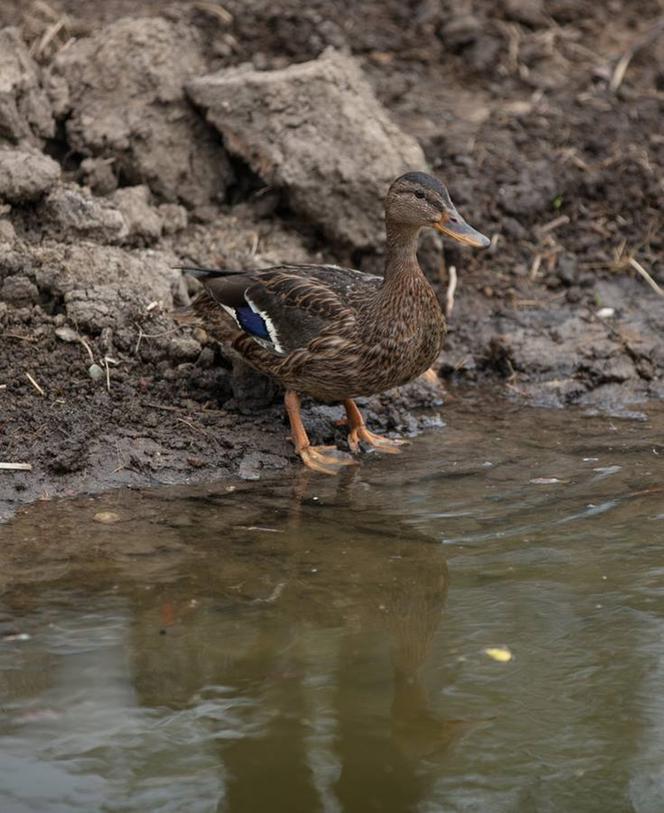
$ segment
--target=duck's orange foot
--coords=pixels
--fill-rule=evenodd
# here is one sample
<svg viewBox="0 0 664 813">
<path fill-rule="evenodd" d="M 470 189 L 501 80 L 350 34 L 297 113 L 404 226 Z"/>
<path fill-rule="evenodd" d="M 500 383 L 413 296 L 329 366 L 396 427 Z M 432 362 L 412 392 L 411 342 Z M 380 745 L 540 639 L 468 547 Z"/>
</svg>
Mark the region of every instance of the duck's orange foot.
<svg viewBox="0 0 664 813">
<path fill-rule="evenodd" d="M 332 475 L 337 475 L 344 467 L 348 466 L 357 465 L 357 461 L 352 458 L 352 456 L 339 450 L 333 446 L 307 446 L 299 451 L 300 456 L 303 462 L 309 469 L 323 474 Z"/>
<path fill-rule="evenodd" d="M 400 453 L 402 446 L 408 445 L 408 441 L 400 439 L 393 439 L 384 437 L 376 434 L 367 429 L 365 425 L 353 427 L 348 436 L 348 443 L 352 452 L 356 452 L 359 450 L 360 442 L 364 442 L 378 451 L 383 453 L 394 454 Z"/>
</svg>

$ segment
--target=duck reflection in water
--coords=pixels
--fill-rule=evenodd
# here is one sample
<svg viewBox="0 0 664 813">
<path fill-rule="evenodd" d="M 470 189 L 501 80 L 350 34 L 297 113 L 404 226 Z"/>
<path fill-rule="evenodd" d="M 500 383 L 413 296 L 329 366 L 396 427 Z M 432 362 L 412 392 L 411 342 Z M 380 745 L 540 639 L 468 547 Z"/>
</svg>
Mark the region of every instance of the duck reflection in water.
<svg viewBox="0 0 664 813">
<path fill-rule="evenodd" d="M 430 647 L 439 630 L 447 589 L 447 566 L 439 544 L 397 519 L 386 530 L 384 509 L 378 510 L 341 479 L 332 498 L 314 501 L 301 481 L 287 516 L 274 516 L 271 530 L 235 525 L 217 546 L 214 567 L 188 568 L 186 581 L 168 585 L 163 593 L 136 607 L 133 643 L 135 681 L 142 705 L 186 708 L 209 697 L 222 698 L 225 712 L 212 721 L 226 787 L 219 811 L 410 810 L 426 799 L 436 774 L 434 759 L 458 737 L 464 726 L 443 720 L 432 707 L 421 677 Z M 164 595 L 168 595 L 168 615 L 175 621 L 162 636 L 154 636 Z M 219 512 L 203 512 L 195 507 L 198 530 L 206 515 L 219 517 Z M 192 610 L 191 596 L 207 596 Z"/>
</svg>

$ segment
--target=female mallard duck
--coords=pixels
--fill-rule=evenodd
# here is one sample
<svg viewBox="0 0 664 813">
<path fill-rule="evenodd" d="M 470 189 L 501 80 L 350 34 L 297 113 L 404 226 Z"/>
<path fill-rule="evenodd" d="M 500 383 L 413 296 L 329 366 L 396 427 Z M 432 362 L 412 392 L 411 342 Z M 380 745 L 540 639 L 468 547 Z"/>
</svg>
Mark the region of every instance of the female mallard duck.
<svg viewBox="0 0 664 813">
<path fill-rule="evenodd" d="M 262 270 L 239 272 L 227 270 L 185 269 L 202 280 L 205 289 L 192 306 L 213 337 L 228 343 L 255 369 L 276 379 L 285 389 L 285 404 L 296 450 L 309 469 L 335 475 L 341 467 L 354 463 L 353 457 L 332 447 L 312 447 L 300 417 L 300 394 L 325 402 L 343 402 L 347 414 L 350 450 L 357 452 L 361 441 L 383 452 L 397 452 L 404 441 L 381 437 L 368 430 L 353 398 L 379 393 L 417 378 L 431 366 L 441 351 L 446 325 L 437 297 L 418 264 L 416 254 L 420 230 L 429 227 L 474 247 L 486 247 L 490 241 L 465 222 L 453 205 L 445 186 L 438 179 L 420 172 L 410 172 L 393 181 L 385 200 L 386 252 L 384 278 L 330 265 L 282 265 Z"/>
</svg>

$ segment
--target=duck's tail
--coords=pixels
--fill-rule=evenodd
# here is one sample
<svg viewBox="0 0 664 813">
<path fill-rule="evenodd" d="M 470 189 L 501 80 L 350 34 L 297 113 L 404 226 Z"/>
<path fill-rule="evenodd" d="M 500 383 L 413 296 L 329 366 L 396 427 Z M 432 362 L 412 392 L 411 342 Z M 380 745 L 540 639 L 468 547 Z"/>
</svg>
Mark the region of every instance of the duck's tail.
<svg viewBox="0 0 664 813">
<path fill-rule="evenodd" d="M 175 270 L 180 270 L 198 279 L 204 279 L 208 278 L 232 276 L 244 272 L 232 269 L 217 269 L 189 266 L 175 266 Z"/>
</svg>

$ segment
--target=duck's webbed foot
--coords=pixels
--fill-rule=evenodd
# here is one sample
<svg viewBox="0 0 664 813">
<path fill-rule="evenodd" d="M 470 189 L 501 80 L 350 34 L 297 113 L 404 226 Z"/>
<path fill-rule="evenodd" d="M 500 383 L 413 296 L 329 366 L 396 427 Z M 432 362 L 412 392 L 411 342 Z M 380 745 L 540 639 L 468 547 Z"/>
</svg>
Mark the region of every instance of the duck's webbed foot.
<svg viewBox="0 0 664 813">
<path fill-rule="evenodd" d="M 336 475 L 346 466 L 358 464 L 349 454 L 341 451 L 333 446 L 312 446 L 301 419 L 300 410 L 300 399 L 296 392 L 287 391 L 285 395 L 285 405 L 290 421 L 293 441 L 297 452 L 306 466 L 314 471 L 329 475 Z"/>
<path fill-rule="evenodd" d="M 299 450 L 299 454 L 304 464 L 309 468 L 317 472 L 330 475 L 336 475 L 346 466 L 353 465 L 357 465 L 357 461 L 352 458 L 352 456 L 339 450 L 333 446 L 307 446 Z"/>
<path fill-rule="evenodd" d="M 348 443 L 351 451 L 355 452 L 359 451 L 360 443 L 364 442 L 382 453 L 397 454 L 401 452 L 401 446 L 408 445 L 408 441 L 401 439 L 393 439 L 384 437 L 376 434 L 367 429 L 361 414 L 354 401 L 349 399 L 343 402 L 347 415 L 347 422 L 350 429 L 348 436 Z"/>
<path fill-rule="evenodd" d="M 364 442 L 381 453 L 397 454 L 401 452 L 401 447 L 408 445 L 408 441 L 401 439 L 393 439 L 378 435 L 370 431 L 365 426 L 352 429 L 348 436 L 348 440 L 349 446 L 353 452 L 357 452 L 360 446 L 360 442 Z"/>
</svg>

